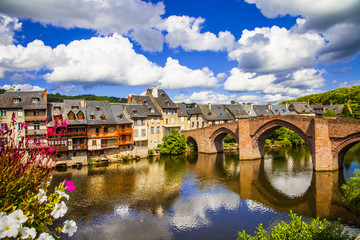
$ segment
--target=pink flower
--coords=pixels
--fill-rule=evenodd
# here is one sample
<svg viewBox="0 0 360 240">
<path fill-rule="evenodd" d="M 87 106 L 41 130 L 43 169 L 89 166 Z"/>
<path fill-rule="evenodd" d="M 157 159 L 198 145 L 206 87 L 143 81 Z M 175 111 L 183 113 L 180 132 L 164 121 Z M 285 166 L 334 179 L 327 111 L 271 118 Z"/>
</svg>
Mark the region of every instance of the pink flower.
<svg viewBox="0 0 360 240">
<path fill-rule="evenodd" d="M 48 149 L 49 153 L 53 153 L 53 148 L 51 147 Z"/>
<path fill-rule="evenodd" d="M 66 179 L 64 180 L 66 187 L 65 189 L 68 191 L 72 191 L 75 190 L 76 187 L 75 186 L 73 182 L 69 181 L 67 181 Z"/>
<path fill-rule="evenodd" d="M 67 127 L 67 125 L 68 125 L 66 121 L 63 121 L 62 125 L 63 127 Z"/>
<path fill-rule="evenodd" d="M 21 122 L 21 126 L 24 128 L 27 128 L 28 126 L 29 125 L 25 122 Z"/>
<path fill-rule="evenodd" d="M 3 130 L 7 129 L 6 128 L 6 125 L 4 125 L 0 128 Z"/>
</svg>

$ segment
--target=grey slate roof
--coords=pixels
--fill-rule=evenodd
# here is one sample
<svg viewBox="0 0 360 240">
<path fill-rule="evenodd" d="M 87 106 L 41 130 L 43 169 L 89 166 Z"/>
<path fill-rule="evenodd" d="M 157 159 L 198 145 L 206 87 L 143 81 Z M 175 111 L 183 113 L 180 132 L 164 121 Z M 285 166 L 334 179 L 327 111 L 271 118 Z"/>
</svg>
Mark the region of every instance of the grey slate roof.
<svg viewBox="0 0 360 240">
<path fill-rule="evenodd" d="M 156 108 L 154 102 L 152 101 L 150 96 L 142 95 L 135 95 L 132 97 L 136 100 L 137 104 L 140 104 L 140 100 L 141 100 L 141 104 L 143 105 L 147 115 L 150 116 L 162 116 L 161 112 Z M 153 112 L 150 111 L 153 110 Z"/>
<path fill-rule="evenodd" d="M 189 114 L 188 114 L 185 104 L 178 104 L 179 109 L 178 110 L 178 116 L 181 117 L 188 117 Z"/>
<path fill-rule="evenodd" d="M 344 105 L 345 104 L 334 104 L 332 105 L 328 105 L 324 106 L 326 110 L 327 109 L 331 109 L 337 113 L 335 114 L 339 114 L 343 111 Z"/>
<path fill-rule="evenodd" d="M 253 108 L 257 116 L 269 116 L 273 115 L 272 111 L 268 109 L 268 106 L 266 105 L 253 105 Z"/>
<path fill-rule="evenodd" d="M 117 124 L 112 112 L 111 109 L 109 102 L 99 101 L 85 101 L 86 107 L 86 112 L 87 124 L 90 125 L 96 125 L 113 124 Z M 90 116 L 91 115 L 95 115 L 95 119 L 93 121 Z M 101 120 L 100 116 L 105 116 L 106 120 Z"/>
<path fill-rule="evenodd" d="M 247 104 L 243 104 L 243 106 L 245 110 L 249 115 L 251 117 L 256 117 L 257 116 L 255 111 Z"/>
<path fill-rule="evenodd" d="M 218 120 L 217 116 L 214 112 L 214 111 L 209 109 L 208 105 L 196 105 L 196 106 L 192 114 L 190 115 L 200 115 L 202 114 L 206 120 L 210 121 L 214 121 Z"/>
<path fill-rule="evenodd" d="M 272 111 L 274 115 L 291 115 L 291 112 L 284 106 L 286 105 L 272 105 L 272 107 L 271 111 Z"/>
<path fill-rule="evenodd" d="M 67 119 L 68 126 L 69 125 L 80 125 L 87 124 L 90 118 L 87 117 L 86 110 L 86 104 L 91 101 L 79 100 L 64 100 L 63 105 L 63 115 L 64 119 Z M 68 120 L 68 113 L 72 112 L 75 114 L 76 118 L 73 120 Z M 82 114 L 83 112 L 84 118 L 83 120 L 79 120 L 77 119 L 77 115 L 81 110 Z"/>
<path fill-rule="evenodd" d="M 158 97 L 154 97 L 154 98 L 157 102 L 161 108 L 166 109 L 177 109 L 178 107 L 176 105 L 166 93 L 163 89 L 158 89 Z M 148 89 L 149 92 L 152 93 L 153 89 Z"/>
<path fill-rule="evenodd" d="M 290 102 L 289 109 L 290 111 L 293 110 L 299 114 L 305 114 L 314 113 L 314 111 L 311 107 L 307 102 L 292 102 L 291 104 Z"/>
<path fill-rule="evenodd" d="M 196 108 L 186 108 L 186 112 L 187 110 L 188 115 L 192 115 L 195 109 Z"/>
<path fill-rule="evenodd" d="M 116 119 L 117 124 L 128 124 L 132 123 L 126 116 L 124 112 L 124 108 L 125 104 L 123 103 L 110 103 L 110 105 L 115 121 Z M 122 117 L 123 119 L 120 118 Z"/>
<path fill-rule="evenodd" d="M 231 120 L 235 119 L 227 112 L 225 105 L 213 104 L 207 106 L 212 108 L 211 109 L 216 115 L 219 121 L 220 120 Z"/>
<path fill-rule="evenodd" d="M 125 107 L 125 109 L 128 114 L 132 119 L 137 118 L 147 118 L 147 115 L 145 110 L 142 104 L 126 104 Z"/>
<path fill-rule="evenodd" d="M 50 102 L 48 103 L 47 104 L 47 117 L 48 121 L 47 123 L 47 127 L 53 127 L 55 123 L 53 120 L 53 116 L 57 116 L 62 115 L 63 117 L 63 103 L 54 103 Z M 56 110 L 56 107 L 60 108 L 60 110 Z"/>
<path fill-rule="evenodd" d="M 47 107 L 47 99 L 45 98 L 44 91 L 6 91 L 5 93 L 1 94 L 0 95 L 0 108 L 26 109 L 46 109 Z M 14 103 L 14 98 L 18 98 L 22 100 L 18 103 Z M 33 103 L 33 98 L 37 98 L 40 100 L 36 103 Z"/>
<path fill-rule="evenodd" d="M 229 105 L 225 105 L 225 106 L 231 115 L 236 119 L 249 118 L 251 115 L 248 110 L 247 112 L 245 109 L 245 105 L 243 104 L 233 104 Z"/>
</svg>

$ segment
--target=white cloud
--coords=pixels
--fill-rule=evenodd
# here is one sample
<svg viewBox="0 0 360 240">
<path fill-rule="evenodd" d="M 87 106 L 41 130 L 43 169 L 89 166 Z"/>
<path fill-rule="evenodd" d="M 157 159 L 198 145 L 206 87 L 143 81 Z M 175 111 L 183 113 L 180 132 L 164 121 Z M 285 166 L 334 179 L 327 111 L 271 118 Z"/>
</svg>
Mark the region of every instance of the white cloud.
<svg viewBox="0 0 360 240">
<path fill-rule="evenodd" d="M 213 72 L 206 67 L 202 69 L 193 70 L 179 64 L 179 61 L 169 57 L 163 70 L 163 74 L 159 81 L 162 88 L 174 89 L 196 87 L 201 87 L 206 88 L 215 87 L 219 80 L 215 77 Z"/>
<path fill-rule="evenodd" d="M 53 93 L 61 92 L 65 92 L 69 93 L 70 92 L 74 92 L 76 91 L 76 87 L 74 85 L 68 86 L 57 85 L 57 86 L 52 87 L 50 91 Z"/>
<path fill-rule="evenodd" d="M 229 95 L 221 94 L 216 92 L 210 91 L 202 91 L 200 92 L 194 92 L 189 96 L 190 95 L 181 94 L 177 96 L 174 97 L 174 102 L 184 102 L 188 103 L 195 102 L 199 104 L 215 103 L 222 104 L 220 103 L 226 104 L 230 104 L 231 100 L 237 99 L 236 98 L 236 94 Z"/>
<path fill-rule="evenodd" d="M 317 52 L 324 46 L 325 42 L 323 38 L 318 33 L 300 33 L 275 26 L 271 28 L 256 28 L 252 31 L 244 30 L 236 48 L 229 52 L 229 58 L 233 60 L 237 60 L 239 64 L 239 68 L 249 72 L 268 73 L 293 70 L 301 68 L 305 68 L 314 67 L 317 63 Z"/>
<path fill-rule="evenodd" d="M 14 32 L 20 30 L 22 25 L 17 18 L 13 18 L 3 14 L 0 14 L 0 44 L 12 44 L 13 42 Z"/>
<path fill-rule="evenodd" d="M 346 81 L 340 84 L 341 87 L 348 87 L 359 86 L 360 84 L 360 80 L 353 80 L 349 82 L 347 81 Z"/>
<path fill-rule="evenodd" d="M 0 89 L 10 90 L 8 89 L 15 87 L 16 90 L 29 91 L 40 91 L 44 90 L 44 88 L 37 86 L 33 86 L 30 84 L 16 84 L 12 85 L 6 85 L 0 86 Z"/>
<path fill-rule="evenodd" d="M 206 21 L 202 17 L 197 18 L 186 16 L 171 16 L 166 19 L 162 25 L 163 30 L 167 31 L 165 38 L 166 43 L 168 43 L 170 48 L 174 48 L 181 47 L 186 51 L 204 51 L 208 50 L 213 51 L 218 51 L 229 50 L 233 47 L 235 38 L 231 33 L 227 31 L 219 32 L 217 36 L 210 32 L 201 33 L 202 24 Z"/>
<path fill-rule="evenodd" d="M 162 39 L 161 33 L 154 33 L 151 29 L 159 24 L 161 20 L 161 15 L 165 13 L 163 1 L 155 4 L 147 1 L 135 0 L 119 0 L 115 1 L 109 0 L 65 0 L 61 1 L 53 0 L 21 0 L 17 1 L 9 0 L 2 0 L 0 3 L 0 8 L 2 12 L 21 19 L 27 18 L 35 22 L 39 22 L 45 25 L 50 24 L 54 26 L 63 27 L 68 29 L 77 27 L 88 29 L 95 29 L 98 33 L 106 35 L 112 33 L 128 34 L 131 30 L 133 37 L 147 48 L 155 48 L 155 50 L 162 50 L 162 41 L 152 42 L 156 37 Z M 143 35 L 145 34 L 150 38 L 150 43 Z M 138 30 L 142 33 L 137 33 Z"/>
</svg>

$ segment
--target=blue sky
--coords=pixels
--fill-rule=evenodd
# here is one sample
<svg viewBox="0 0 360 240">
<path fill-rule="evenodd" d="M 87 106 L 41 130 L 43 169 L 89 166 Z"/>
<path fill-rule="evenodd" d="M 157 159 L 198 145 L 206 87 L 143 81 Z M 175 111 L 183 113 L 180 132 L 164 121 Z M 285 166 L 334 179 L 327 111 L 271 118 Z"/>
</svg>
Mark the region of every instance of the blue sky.
<svg viewBox="0 0 360 240">
<path fill-rule="evenodd" d="M 134 0 L 1 0 L 0 5 L 0 88 L 8 88 L 14 85 L 23 90 L 47 88 L 50 92 L 71 95 L 90 93 L 105 96 L 125 97 L 129 94 L 138 94 L 155 85 L 166 90 L 176 102 L 227 103 L 231 101 L 262 103 L 274 103 L 308 94 L 318 93 L 342 87 L 351 87 L 360 83 L 360 15 L 360 1 L 356 0 L 217 0 L 148 1 Z"/>
</svg>

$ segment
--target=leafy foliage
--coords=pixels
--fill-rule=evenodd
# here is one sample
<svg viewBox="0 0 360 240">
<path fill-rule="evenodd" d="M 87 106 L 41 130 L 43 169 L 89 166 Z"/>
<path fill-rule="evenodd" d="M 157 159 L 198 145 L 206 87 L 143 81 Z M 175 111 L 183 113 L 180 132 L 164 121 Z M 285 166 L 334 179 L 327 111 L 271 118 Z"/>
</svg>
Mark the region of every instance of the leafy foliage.
<svg viewBox="0 0 360 240">
<path fill-rule="evenodd" d="M 169 134 L 164 136 L 163 138 L 163 142 L 162 146 L 161 143 L 159 146 L 160 150 L 160 154 L 165 155 L 176 155 L 184 153 L 186 148 L 186 140 L 185 135 L 180 133 L 177 129 L 171 129 L 170 133 Z"/>
<path fill-rule="evenodd" d="M 337 115 L 335 111 L 331 109 L 327 109 L 326 112 L 325 112 L 321 115 L 324 117 L 336 117 Z"/>
<path fill-rule="evenodd" d="M 313 219 L 311 223 L 309 224 L 302 221 L 301 217 L 291 212 L 290 211 L 289 215 L 291 219 L 290 224 L 283 221 L 273 228 L 271 233 L 269 233 L 263 228 L 261 223 L 257 228 L 257 231 L 255 232 L 255 236 L 248 235 L 245 231 L 240 232 L 237 240 L 281 240 L 285 239 L 290 240 L 307 240 L 311 239 L 316 240 L 340 240 L 355 239 L 355 237 L 350 237 L 348 233 L 344 232 L 344 228 L 339 221 L 335 222 L 330 222 L 326 220 Z"/>
<path fill-rule="evenodd" d="M 356 169 L 355 172 L 355 176 L 350 178 L 347 184 L 343 184 L 341 188 L 343 189 L 344 195 L 343 200 L 345 204 L 350 210 L 356 214 L 360 214 L 360 169 Z"/>
<path fill-rule="evenodd" d="M 281 143 L 281 145 L 301 145 L 305 143 L 303 139 L 297 134 L 293 131 L 283 127 L 280 127 L 271 133 L 268 138 L 272 140 L 272 142 L 276 141 L 280 141 Z"/>
<path fill-rule="evenodd" d="M 113 103 L 126 103 L 128 99 L 124 98 L 113 97 L 101 96 L 97 96 L 89 94 L 83 95 L 72 96 L 62 95 L 58 93 L 54 94 L 48 94 L 47 99 L 50 102 L 63 102 L 65 98 L 66 99 L 79 99 L 90 100 L 103 101 L 107 101 Z"/>
</svg>

